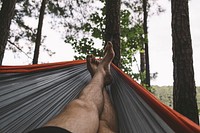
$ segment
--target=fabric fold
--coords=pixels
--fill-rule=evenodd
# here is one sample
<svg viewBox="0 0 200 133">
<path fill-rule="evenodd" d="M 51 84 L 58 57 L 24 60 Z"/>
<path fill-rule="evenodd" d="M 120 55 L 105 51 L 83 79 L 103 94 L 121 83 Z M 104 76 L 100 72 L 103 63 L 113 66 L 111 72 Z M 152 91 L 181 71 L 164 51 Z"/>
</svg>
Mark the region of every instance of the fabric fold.
<svg viewBox="0 0 200 133">
<path fill-rule="evenodd" d="M 16 133 L 27 132 L 33 129 L 40 127 L 59 113 L 69 102 L 77 97 L 82 90 L 88 83 L 91 78 L 89 73 L 87 70 L 85 61 L 71 61 L 67 62 L 52 63 L 37 65 L 15 66 L 1 66 L 0 69 L 0 132 L 5 133 Z M 144 88 L 115 66 L 113 64 L 111 71 L 114 79 L 112 84 L 107 88 L 116 110 L 119 123 L 119 127 L 120 133 L 130 133 L 134 132 L 141 133 L 169 133 L 178 132 L 176 133 L 185 132 L 200 132 L 200 127 L 185 117 L 163 104 Z"/>
</svg>

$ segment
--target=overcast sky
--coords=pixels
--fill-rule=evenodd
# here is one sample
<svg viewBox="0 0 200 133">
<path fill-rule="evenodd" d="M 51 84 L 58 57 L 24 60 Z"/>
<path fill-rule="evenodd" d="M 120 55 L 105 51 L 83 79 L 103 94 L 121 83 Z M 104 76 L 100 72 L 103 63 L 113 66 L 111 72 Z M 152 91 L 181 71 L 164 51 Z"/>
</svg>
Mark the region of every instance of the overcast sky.
<svg viewBox="0 0 200 133">
<path fill-rule="evenodd" d="M 162 14 L 158 16 L 154 16 L 149 19 L 149 34 L 150 62 L 150 66 L 151 72 L 158 72 L 158 78 L 154 81 L 152 81 L 152 84 L 163 85 L 173 85 L 173 74 L 172 53 L 172 47 L 171 26 L 171 6 L 170 2 L 167 1 L 169 0 L 159 0 L 160 2 L 166 10 L 165 13 Z M 193 51 L 194 63 L 195 77 L 196 85 L 200 86 L 200 61 L 199 56 L 200 58 L 200 26 L 199 21 L 200 23 L 200 14 L 198 13 L 200 8 L 200 0 L 191 0 L 189 4 L 190 18 L 190 22 L 192 39 Z"/>
<path fill-rule="evenodd" d="M 163 7 L 166 11 L 160 15 L 151 17 L 148 22 L 149 30 L 148 28 L 149 34 L 149 40 L 150 62 L 150 69 L 151 73 L 158 72 L 158 77 L 154 80 L 150 82 L 154 85 L 173 85 L 173 73 L 172 54 L 171 21 L 171 8 L 169 0 L 159 0 L 159 2 Z M 199 7 L 200 5 L 200 0 L 191 0 L 189 6 L 191 31 L 193 48 L 194 62 L 195 77 L 196 85 L 200 86 L 200 58 L 199 60 L 200 54 L 200 23 L 199 25 L 200 19 Z M 57 54 L 49 58 L 45 53 L 41 53 L 39 60 L 42 62 L 51 62 L 68 61 L 73 59 L 74 53 L 70 45 L 66 45 L 60 38 L 59 34 L 52 30 L 43 30 L 43 34 L 47 34 L 47 37 L 45 43 L 49 49 L 52 49 Z M 20 55 L 20 59 L 12 54 L 12 53 L 7 51 L 4 58 L 3 65 L 24 65 L 30 62 L 24 55 Z M 44 25 L 44 29 L 49 29 L 48 25 Z M 55 46 L 56 43 L 56 48 Z"/>
</svg>

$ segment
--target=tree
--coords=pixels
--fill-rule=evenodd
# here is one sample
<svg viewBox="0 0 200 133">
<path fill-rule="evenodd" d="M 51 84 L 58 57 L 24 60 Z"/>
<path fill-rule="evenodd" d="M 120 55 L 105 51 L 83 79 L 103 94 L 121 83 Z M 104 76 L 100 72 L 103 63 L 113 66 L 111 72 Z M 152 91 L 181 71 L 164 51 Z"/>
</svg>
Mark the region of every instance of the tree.
<svg viewBox="0 0 200 133">
<path fill-rule="evenodd" d="M 106 1 L 102 0 L 103 5 L 101 8 L 89 7 L 84 7 L 84 5 L 80 5 L 86 10 L 90 10 L 87 8 L 92 8 L 91 14 L 83 18 L 86 18 L 86 20 L 80 21 L 84 23 L 75 23 L 65 24 L 67 29 L 66 31 L 73 31 L 67 34 L 65 42 L 72 45 L 76 53 L 78 53 L 78 56 L 75 56 L 75 59 L 84 59 L 87 54 L 93 54 L 96 56 L 100 57 L 104 54 L 102 54 L 102 48 L 96 48 L 94 43 L 96 40 L 104 45 L 106 41 L 111 40 L 117 41 L 115 42 L 121 42 L 117 49 L 115 50 L 120 52 L 118 55 L 121 63 L 118 62 L 122 70 L 133 77 L 138 79 L 138 74 L 134 74 L 132 70 L 132 62 L 136 61 L 134 54 L 140 49 L 140 45 L 142 41 L 143 32 L 142 25 L 137 23 L 137 15 L 133 14 L 138 12 L 138 9 L 133 10 L 134 5 L 139 3 L 125 0 L 121 3 L 124 8 L 120 10 L 120 14 L 117 10 L 112 16 L 108 16 L 106 19 Z M 114 2 L 109 0 L 108 6 L 111 6 L 113 9 L 111 2 Z M 119 19 L 116 15 L 117 11 L 119 14 Z M 113 7 L 116 8 L 120 8 L 120 5 Z M 119 27 L 117 29 L 117 23 L 120 23 Z M 120 27 L 120 32 L 116 30 Z M 115 37 L 120 37 L 120 40 L 118 39 Z M 80 17 L 82 15 L 75 15 Z M 108 12 L 111 10 L 109 7 Z M 109 19 L 106 23 L 107 18 Z M 112 15 L 111 13 L 107 15 Z M 114 11 L 116 10 L 111 9 Z M 73 18 L 75 20 L 77 19 Z M 116 5 L 116 0 L 115 3 Z M 92 4 L 95 5 L 97 4 Z"/>
<path fill-rule="evenodd" d="M 120 67 L 121 63 L 120 64 L 121 54 L 120 49 L 121 51 L 120 44 L 120 14 L 121 0 L 106 0 L 106 20 L 105 37 L 105 42 L 112 41 L 113 45 L 113 48 L 115 52 L 115 58 L 114 56 L 113 62 L 116 66 Z"/>
<path fill-rule="evenodd" d="M 191 38 L 189 21 L 188 0 L 172 0 L 171 2 L 172 18 L 172 39 L 173 61 L 173 65 L 174 69 L 173 74 L 174 79 L 173 92 L 173 105 L 174 109 L 189 118 L 193 121 L 198 124 L 199 123 L 196 96 L 196 90 L 194 78 L 193 59 L 193 55 Z"/>
<path fill-rule="evenodd" d="M 142 0 L 143 17 L 143 21 L 142 24 L 144 35 L 144 39 L 143 43 L 141 43 L 140 58 L 140 67 L 141 83 L 143 85 L 147 85 L 146 81 L 147 77 L 146 79 L 146 73 L 145 75 L 146 71 L 146 57 L 145 59 L 146 55 L 145 57 L 146 53 L 146 48 L 145 50 L 146 46 L 147 42 L 148 44 L 147 40 L 148 42 L 147 38 L 148 40 L 147 35 L 147 16 L 148 18 L 147 11 L 147 2 L 146 0 Z"/>
<path fill-rule="evenodd" d="M 3 0 L 2 7 L 0 13 L 0 65 L 2 65 L 3 57 L 4 57 L 4 53 L 8 38 L 9 34 L 10 27 L 12 18 L 13 18 L 13 16 L 15 8 L 16 0 Z"/>
<path fill-rule="evenodd" d="M 147 22 L 148 12 L 147 10 L 148 0 L 143 0 L 143 26 L 144 34 L 145 42 L 144 40 L 145 54 L 145 58 L 146 70 L 145 68 L 146 72 L 144 73 L 146 73 L 145 84 L 148 86 L 146 87 L 150 87 L 150 72 L 149 63 L 150 65 L 149 60 L 149 56 L 148 41 L 148 29 Z"/>
<path fill-rule="evenodd" d="M 88 3 L 82 3 L 81 1 L 75 11 L 71 8 L 70 12 L 80 11 L 75 13 L 78 15 L 71 15 L 73 18 L 73 20 L 77 20 L 76 17 L 82 18 L 82 13 L 85 13 L 85 10 L 89 10 L 88 15 L 84 15 L 83 21 L 76 21 L 76 23 L 70 22 L 70 24 L 68 20 L 65 21 L 66 31 L 66 38 L 65 42 L 72 45 L 75 52 L 79 54 L 75 56 L 75 59 L 84 59 L 87 54 L 94 54 L 95 56 L 102 57 L 102 48 L 96 48 L 95 45 L 96 40 L 104 45 L 106 41 L 110 40 L 119 41 L 112 36 L 118 37 L 120 34 L 120 45 L 116 47 L 116 51 L 119 51 L 120 66 L 123 71 L 138 80 L 141 79 L 145 79 L 145 72 L 141 74 L 134 73 L 132 69 L 133 62 L 136 62 L 135 54 L 139 51 L 145 52 L 145 49 L 140 45 L 142 44 L 144 45 L 147 40 L 147 36 L 144 35 L 143 22 L 143 5 L 142 0 L 122 0 L 120 5 L 113 7 L 117 8 L 113 14 L 110 13 L 112 9 L 112 1 L 101 0 L 97 2 L 102 6 L 95 7 L 93 6 L 85 6 L 84 4 L 91 5 L 89 4 L 96 5 L 96 1 L 88 1 Z M 164 12 L 160 5 L 156 4 L 156 0 L 152 1 L 147 4 L 147 12 L 152 7 L 156 9 L 157 13 Z M 117 22 L 116 19 L 119 19 L 115 14 L 119 12 L 117 9 L 121 7 L 124 7 L 120 10 L 120 20 L 118 21 L 120 24 L 120 31 L 115 30 L 117 29 L 115 23 Z M 81 11 L 81 8 L 84 8 L 84 11 Z M 153 9 L 153 13 L 151 12 L 153 14 L 156 12 Z M 75 5 L 69 7 L 76 7 Z M 105 17 L 108 12 L 107 18 Z M 115 0 L 115 5 L 117 2 Z M 138 69 L 139 72 L 139 66 Z"/>
<path fill-rule="evenodd" d="M 37 64 L 38 62 L 39 53 L 39 49 L 41 44 L 41 39 L 42 31 L 43 21 L 45 12 L 46 0 L 42 0 L 40 12 L 39 18 L 37 31 L 35 44 L 35 48 L 33 60 L 33 64 Z"/>
<path fill-rule="evenodd" d="M 28 58 L 32 60 L 33 59 L 29 56 L 33 53 L 33 45 L 32 45 L 35 40 L 36 36 L 36 27 L 34 28 L 29 24 L 26 23 L 32 21 L 36 16 L 36 15 L 39 11 L 39 5 L 38 1 L 22 0 L 17 0 L 13 18 L 11 25 L 9 38 L 8 39 L 8 43 L 6 49 L 6 50 L 10 50 L 14 53 L 12 54 L 17 54 L 23 52 Z"/>
<path fill-rule="evenodd" d="M 18 56 L 19 58 L 21 54 L 19 53 L 23 53 L 30 59 L 29 63 L 30 65 L 33 61 L 34 45 L 37 39 L 37 26 L 35 26 L 35 23 L 37 23 L 37 19 L 39 18 L 41 5 L 41 1 L 27 0 L 17 0 L 15 8 L 14 15 L 12 21 L 10 30 L 10 34 L 8 38 L 8 43 L 6 47 L 6 50 L 10 50 L 15 54 L 20 55 Z M 44 45 L 42 45 L 42 44 L 45 40 L 46 36 L 45 35 L 41 35 L 41 45 L 40 46 L 44 52 L 45 52 L 50 56 L 51 56 L 56 53 L 54 52 L 49 49 Z M 50 14 L 53 14 L 53 11 L 48 8 L 48 9 L 45 10 Z M 50 3 L 52 2 L 48 2 L 48 5 L 52 4 Z"/>
</svg>

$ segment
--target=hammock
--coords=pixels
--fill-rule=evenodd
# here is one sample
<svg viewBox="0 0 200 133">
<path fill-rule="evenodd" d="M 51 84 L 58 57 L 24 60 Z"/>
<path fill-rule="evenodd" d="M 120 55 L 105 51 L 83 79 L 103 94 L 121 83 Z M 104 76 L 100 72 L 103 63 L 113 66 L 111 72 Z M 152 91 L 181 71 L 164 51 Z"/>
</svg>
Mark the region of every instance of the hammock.
<svg viewBox="0 0 200 133">
<path fill-rule="evenodd" d="M 16 66 L 1 66 L 0 69 L 0 133 L 16 133 L 27 132 L 33 129 L 40 127 L 59 113 L 69 102 L 77 97 L 81 91 L 88 83 L 90 79 L 90 75 L 87 70 L 85 61 L 72 61 L 68 62 L 52 63 L 38 65 Z M 119 125 L 119 129 L 120 133 L 171 133 L 175 132 L 180 133 L 196 133 L 200 132 L 200 127 L 188 119 L 157 100 L 154 96 L 124 73 L 119 69 L 112 64 L 111 72 L 115 81 L 109 86 L 107 88 L 112 101 L 116 109 Z"/>
</svg>

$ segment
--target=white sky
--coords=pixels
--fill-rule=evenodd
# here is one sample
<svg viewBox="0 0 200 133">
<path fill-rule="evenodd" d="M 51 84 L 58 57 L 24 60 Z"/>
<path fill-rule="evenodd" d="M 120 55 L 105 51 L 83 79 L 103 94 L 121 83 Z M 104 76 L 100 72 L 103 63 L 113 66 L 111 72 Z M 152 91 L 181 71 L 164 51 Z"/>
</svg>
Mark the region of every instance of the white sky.
<svg viewBox="0 0 200 133">
<path fill-rule="evenodd" d="M 150 63 L 150 69 L 151 73 L 158 72 L 158 76 L 156 80 L 151 81 L 151 84 L 156 85 L 173 85 L 173 73 L 172 54 L 171 21 L 171 8 L 169 0 L 159 0 L 159 3 L 167 10 L 159 16 L 154 16 L 149 19 L 148 23 L 149 29 L 148 28 L 149 36 L 149 41 Z M 46 53 L 40 52 L 39 62 L 51 62 L 68 61 L 73 59 L 74 53 L 70 45 L 66 45 L 61 39 L 59 34 L 53 30 L 49 29 L 49 25 L 44 25 L 43 32 L 47 37 L 45 43 L 46 47 L 57 53 L 51 57 L 48 57 Z M 189 5 L 190 13 L 190 19 L 191 31 L 193 47 L 194 67 L 195 73 L 195 77 L 196 85 L 200 87 L 200 68 L 200 60 L 198 59 L 200 56 L 200 30 L 200 23 L 199 25 L 200 19 L 199 9 L 200 1 L 198 0 L 191 0 Z M 13 56 L 12 52 L 6 51 L 3 62 L 4 65 L 24 65 L 31 61 L 24 55 L 20 55 L 20 58 Z"/>
<path fill-rule="evenodd" d="M 159 0 L 162 5 L 166 10 L 166 12 L 158 16 L 154 16 L 149 19 L 149 36 L 150 66 L 150 71 L 153 72 L 158 72 L 158 78 L 154 81 L 152 81 L 152 84 L 161 85 L 173 85 L 173 73 L 172 52 L 172 48 L 171 27 L 171 6 L 170 2 L 167 1 L 169 0 Z M 200 59 L 199 61 L 200 53 L 200 35 L 199 31 L 200 27 L 199 23 L 200 19 L 199 9 L 200 1 L 198 0 L 191 0 L 189 4 L 190 18 L 190 22 L 192 39 L 193 51 L 194 65 L 195 77 L 196 85 L 200 86 Z"/>
</svg>

